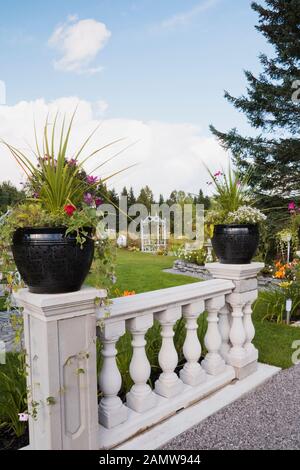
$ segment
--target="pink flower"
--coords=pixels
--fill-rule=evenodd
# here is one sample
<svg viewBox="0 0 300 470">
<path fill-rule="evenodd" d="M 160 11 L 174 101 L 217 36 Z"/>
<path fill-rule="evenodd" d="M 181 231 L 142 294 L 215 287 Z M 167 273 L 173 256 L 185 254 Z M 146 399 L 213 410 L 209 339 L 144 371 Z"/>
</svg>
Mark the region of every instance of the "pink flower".
<svg viewBox="0 0 300 470">
<path fill-rule="evenodd" d="M 29 417 L 28 413 L 18 413 L 20 423 L 21 422 L 27 422 Z"/>
<path fill-rule="evenodd" d="M 86 179 L 87 183 L 91 185 L 95 184 L 96 182 L 97 184 L 98 179 L 99 178 L 91 175 L 88 175 Z"/>
<path fill-rule="evenodd" d="M 72 158 L 68 161 L 68 165 L 71 167 L 75 167 L 77 164 L 77 160 L 73 158 Z"/>
<path fill-rule="evenodd" d="M 95 199 L 95 203 L 96 207 L 98 207 L 103 204 L 103 200 L 101 198 L 97 197 Z"/>
<path fill-rule="evenodd" d="M 83 198 L 85 203 L 86 204 L 90 206 L 93 204 L 94 200 L 93 201 L 93 197 L 90 193 L 86 193 Z"/>
<path fill-rule="evenodd" d="M 217 177 L 222 176 L 222 173 L 219 169 L 214 175 L 214 177 Z"/>
<path fill-rule="evenodd" d="M 297 210 L 296 209 L 296 205 L 294 201 L 290 201 L 292 202 L 289 202 L 288 206 L 288 210 L 291 211 Z"/>
</svg>

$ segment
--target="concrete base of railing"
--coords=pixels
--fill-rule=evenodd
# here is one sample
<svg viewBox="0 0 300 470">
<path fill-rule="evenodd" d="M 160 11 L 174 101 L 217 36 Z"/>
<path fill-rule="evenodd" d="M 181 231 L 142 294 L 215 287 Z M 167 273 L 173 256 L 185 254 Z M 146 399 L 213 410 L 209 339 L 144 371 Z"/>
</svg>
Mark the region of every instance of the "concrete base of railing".
<svg viewBox="0 0 300 470">
<path fill-rule="evenodd" d="M 240 398 L 260 386 L 280 371 L 280 368 L 264 364 L 259 363 L 256 371 L 243 380 L 238 381 L 234 381 L 219 390 L 196 403 L 175 414 L 168 419 L 142 433 L 140 433 L 122 444 L 116 447 L 115 450 L 125 451 L 132 450 L 154 450 L 163 446 L 172 439 L 199 424 L 207 418 Z"/>
<path fill-rule="evenodd" d="M 183 385 L 178 395 L 171 398 L 166 398 L 161 396 L 157 396 L 156 406 L 147 412 L 139 413 L 129 409 L 127 421 L 115 428 L 113 432 L 100 425 L 99 441 L 101 449 L 109 449 L 127 440 L 128 436 L 132 436 L 138 434 L 170 417 L 220 389 L 234 380 L 235 376 L 234 369 L 230 366 L 225 366 L 225 370 L 221 374 L 214 376 L 207 375 L 206 382 L 194 387 L 187 385 Z"/>
</svg>

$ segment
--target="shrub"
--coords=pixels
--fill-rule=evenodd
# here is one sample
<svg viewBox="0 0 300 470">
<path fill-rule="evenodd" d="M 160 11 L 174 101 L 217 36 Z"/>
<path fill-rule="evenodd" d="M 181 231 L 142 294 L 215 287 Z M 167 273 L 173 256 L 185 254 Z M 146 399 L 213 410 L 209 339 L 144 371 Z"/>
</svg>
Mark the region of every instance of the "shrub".
<svg viewBox="0 0 300 470">
<path fill-rule="evenodd" d="M 189 251 L 182 250 L 178 253 L 179 258 L 185 261 L 196 264 L 200 266 L 204 266 L 206 261 L 207 254 L 205 249 L 201 247 L 201 249 Z"/>
</svg>

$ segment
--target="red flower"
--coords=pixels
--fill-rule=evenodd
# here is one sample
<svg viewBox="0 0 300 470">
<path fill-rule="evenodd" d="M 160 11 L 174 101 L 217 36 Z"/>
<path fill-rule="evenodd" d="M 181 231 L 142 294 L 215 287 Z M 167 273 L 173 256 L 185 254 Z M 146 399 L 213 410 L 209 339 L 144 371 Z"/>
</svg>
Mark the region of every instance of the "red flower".
<svg viewBox="0 0 300 470">
<path fill-rule="evenodd" d="M 72 216 L 75 210 L 76 210 L 75 206 L 74 206 L 70 204 L 69 205 L 65 205 L 64 208 L 65 213 L 69 216 Z"/>
</svg>

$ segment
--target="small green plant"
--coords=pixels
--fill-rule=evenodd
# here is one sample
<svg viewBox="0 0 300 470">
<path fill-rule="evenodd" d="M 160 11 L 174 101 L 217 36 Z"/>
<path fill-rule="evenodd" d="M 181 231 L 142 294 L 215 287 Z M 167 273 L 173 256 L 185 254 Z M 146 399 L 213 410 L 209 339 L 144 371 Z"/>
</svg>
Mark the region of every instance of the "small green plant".
<svg viewBox="0 0 300 470">
<path fill-rule="evenodd" d="M 200 266 L 204 266 L 206 261 L 207 254 L 205 249 L 203 248 L 199 248 L 201 249 L 193 250 L 189 251 L 183 250 L 179 253 L 179 258 L 185 261 L 196 264 Z"/>
<path fill-rule="evenodd" d="M 210 231 L 212 226 L 218 224 L 245 224 L 249 223 L 254 224 L 261 222 L 267 218 L 260 210 L 253 208 L 254 200 L 248 184 L 250 176 L 249 173 L 242 177 L 239 173 L 235 171 L 229 166 L 227 174 L 223 170 L 213 173 L 208 169 L 211 180 L 208 184 L 213 186 L 214 192 L 212 200 L 212 209 L 206 212 L 205 222 Z"/>
<path fill-rule="evenodd" d="M 20 415 L 26 417 L 28 408 L 27 401 L 26 375 L 25 370 L 25 352 L 23 351 L 18 353 L 8 353 L 6 356 L 6 364 L 0 366 L 0 428 L 5 428 L 14 433 L 18 437 L 22 436 L 26 430 L 27 424 L 26 420 L 20 420 Z"/>
</svg>

